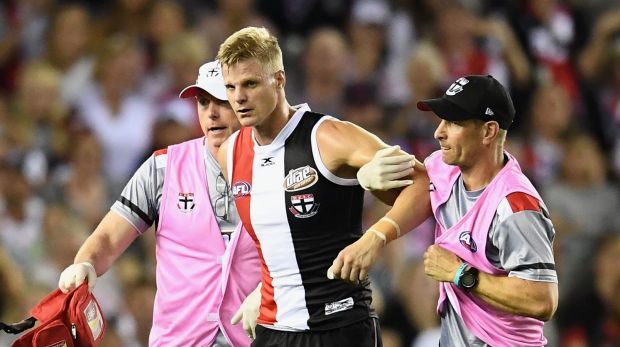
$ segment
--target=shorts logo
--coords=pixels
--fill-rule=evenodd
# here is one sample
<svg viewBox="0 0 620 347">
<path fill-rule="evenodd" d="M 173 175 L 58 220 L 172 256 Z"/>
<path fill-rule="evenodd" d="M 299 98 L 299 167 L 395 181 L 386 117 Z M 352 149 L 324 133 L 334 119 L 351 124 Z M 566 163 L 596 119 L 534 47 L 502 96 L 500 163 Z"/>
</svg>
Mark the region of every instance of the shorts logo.
<svg viewBox="0 0 620 347">
<path fill-rule="evenodd" d="M 464 231 L 460 233 L 459 238 L 460 243 L 467 249 L 474 253 L 477 251 L 477 247 L 475 242 L 471 235 L 471 232 L 467 231 Z"/>
<path fill-rule="evenodd" d="M 470 82 L 466 79 L 467 78 L 462 77 L 457 80 L 446 90 L 445 94 L 451 96 L 456 94 L 462 91 L 464 86 Z"/>
<path fill-rule="evenodd" d="M 335 302 L 325 304 L 325 315 L 329 315 L 334 313 L 351 309 L 354 305 L 354 301 L 353 301 L 352 297 L 348 297 L 348 298 Z"/>
<path fill-rule="evenodd" d="M 318 211 L 320 203 L 315 203 L 313 194 L 303 194 L 299 195 L 295 195 L 291 196 L 291 206 L 288 210 L 297 218 L 308 218 L 314 216 Z"/>
<path fill-rule="evenodd" d="M 308 188 L 315 184 L 318 180 L 317 171 L 313 168 L 309 166 L 306 166 L 298 168 L 289 171 L 288 175 L 285 177 L 283 186 L 286 192 L 291 192 L 297 191 Z"/>
<path fill-rule="evenodd" d="M 194 193 L 181 193 L 183 192 L 179 193 L 179 194 L 177 206 L 181 212 L 185 213 L 189 213 L 190 212 L 194 209 L 195 205 L 194 198 Z"/>
<path fill-rule="evenodd" d="M 251 190 L 251 186 L 248 182 L 242 181 L 238 181 L 233 184 L 231 191 L 235 199 L 245 196 L 249 195 Z"/>
</svg>

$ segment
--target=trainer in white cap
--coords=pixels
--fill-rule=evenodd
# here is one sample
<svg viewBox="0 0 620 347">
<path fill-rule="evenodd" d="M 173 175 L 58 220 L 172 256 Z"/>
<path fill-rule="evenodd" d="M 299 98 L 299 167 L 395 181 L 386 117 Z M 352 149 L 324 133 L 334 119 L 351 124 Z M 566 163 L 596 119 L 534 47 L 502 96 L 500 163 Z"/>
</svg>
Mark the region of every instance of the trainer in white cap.
<svg viewBox="0 0 620 347">
<path fill-rule="evenodd" d="M 195 84 L 188 86 L 181 91 L 179 95 L 180 98 L 185 98 L 194 97 L 198 94 L 199 90 L 203 90 L 220 100 L 227 101 L 226 90 L 221 68 L 220 62 L 216 60 L 204 64 L 199 69 L 199 73 Z"/>
</svg>

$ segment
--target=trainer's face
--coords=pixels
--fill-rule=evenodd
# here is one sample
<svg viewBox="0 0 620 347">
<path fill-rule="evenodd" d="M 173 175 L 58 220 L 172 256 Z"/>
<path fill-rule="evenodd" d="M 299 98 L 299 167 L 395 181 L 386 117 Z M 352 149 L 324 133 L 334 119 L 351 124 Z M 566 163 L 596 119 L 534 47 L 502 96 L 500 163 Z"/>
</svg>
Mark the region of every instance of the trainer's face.
<svg viewBox="0 0 620 347">
<path fill-rule="evenodd" d="M 272 74 L 268 73 L 260 62 L 254 58 L 242 60 L 233 65 L 227 65 L 223 67 L 223 74 L 227 90 L 227 97 L 234 110 L 237 117 L 242 126 L 251 126 L 249 127 L 261 126 L 266 119 L 274 112 L 278 101 L 278 84 L 275 77 L 278 73 Z"/>
<path fill-rule="evenodd" d="M 480 154 L 480 150 L 482 145 L 481 130 L 479 125 L 474 120 L 460 121 L 453 122 L 442 119 L 433 136 L 438 140 L 441 147 L 442 158 L 445 163 L 451 165 L 457 165 L 463 167 L 471 166 L 476 161 L 476 157 Z"/>
<path fill-rule="evenodd" d="M 197 109 L 201 128 L 206 136 L 209 149 L 211 150 L 219 148 L 224 141 L 235 131 L 239 129 L 240 125 L 228 101 L 223 101 L 216 98 L 210 94 L 201 90 L 196 97 L 197 101 Z"/>
</svg>

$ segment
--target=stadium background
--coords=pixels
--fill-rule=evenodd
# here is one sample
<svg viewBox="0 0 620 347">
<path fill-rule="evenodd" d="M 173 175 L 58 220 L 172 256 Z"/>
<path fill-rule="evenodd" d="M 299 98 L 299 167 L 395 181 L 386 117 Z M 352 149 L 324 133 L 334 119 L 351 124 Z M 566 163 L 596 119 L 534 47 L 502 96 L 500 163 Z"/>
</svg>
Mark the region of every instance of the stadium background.
<svg viewBox="0 0 620 347">
<path fill-rule="evenodd" d="M 198 66 L 214 57 L 219 44 L 233 31 L 248 25 L 265 26 L 276 32 L 284 49 L 288 99 L 294 103 L 308 102 L 313 109 L 355 122 L 380 136 L 387 143 L 398 144 L 421 159 L 439 147 L 432 135 L 438 120 L 415 109 L 416 100 L 439 96 L 454 78 L 467 74 L 492 74 L 510 88 L 518 114 L 508 136 L 508 148 L 540 191 L 551 212 L 556 228 L 555 252 L 560 284 L 560 306 L 555 318 L 545 326 L 551 346 L 587 346 L 620 345 L 620 75 L 620 0 L 523 0 L 501 1 L 465 0 L 208 0 L 121 0 L 103 1 L 3 0 L 0 5 L 0 320 L 12 322 L 22 319 L 33 304 L 56 286 L 60 271 L 71 262 L 78 247 L 108 209 L 134 170 L 152 151 L 200 134 L 193 101 L 176 99 L 178 91 L 195 80 Z M 433 238 L 431 221 L 387 248 L 372 275 L 375 286 L 375 305 L 381 314 L 385 346 L 426 346 L 437 337 L 436 285 L 424 276 L 419 257 Z M 154 290 L 154 233 L 148 232 L 98 281 L 96 290 L 110 323 L 105 346 L 147 346 Z M 365 213 L 368 224 L 386 209 L 368 198 Z M 0 346 L 8 345 L 11 337 L 0 334 Z"/>
</svg>

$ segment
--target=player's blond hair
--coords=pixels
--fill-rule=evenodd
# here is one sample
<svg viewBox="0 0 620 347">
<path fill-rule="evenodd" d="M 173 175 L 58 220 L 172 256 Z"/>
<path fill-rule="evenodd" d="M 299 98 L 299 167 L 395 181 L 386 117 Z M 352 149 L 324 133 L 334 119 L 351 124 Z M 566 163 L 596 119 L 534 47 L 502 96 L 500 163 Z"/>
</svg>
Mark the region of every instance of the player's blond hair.
<svg viewBox="0 0 620 347">
<path fill-rule="evenodd" d="M 282 54 L 277 38 L 270 33 L 265 27 L 246 27 L 232 34 L 220 45 L 217 58 L 223 66 L 230 66 L 235 64 L 242 60 L 256 58 L 263 66 L 266 72 L 271 74 L 284 69 Z"/>
</svg>

